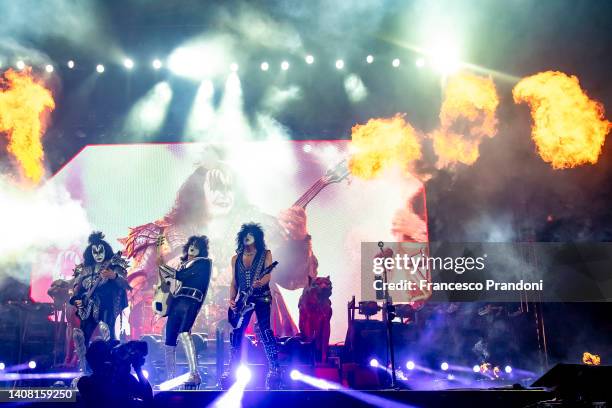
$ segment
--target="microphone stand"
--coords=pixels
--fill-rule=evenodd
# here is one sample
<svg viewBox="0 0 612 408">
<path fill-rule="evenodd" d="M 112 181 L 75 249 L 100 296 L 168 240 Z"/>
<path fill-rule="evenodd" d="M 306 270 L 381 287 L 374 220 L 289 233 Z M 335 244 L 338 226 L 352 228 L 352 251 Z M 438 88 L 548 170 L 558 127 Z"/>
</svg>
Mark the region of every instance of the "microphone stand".
<svg viewBox="0 0 612 408">
<path fill-rule="evenodd" d="M 387 346 L 390 358 L 391 368 L 391 389 L 399 389 L 397 382 L 395 363 L 394 346 L 392 324 L 393 324 L 392 319 L 389 319 L 393 305 L 392 300 L 389 294 L 387 283 L 388 284 L 387 269 L 383 261 L 384 274 L 383 272 L 384 296 L 385 298 L 383 310 L 383 318 L 386 328 Z M 384 256 L 384 242 L 380 241 L 378 244 L 382 255 Z"/>
</svg>

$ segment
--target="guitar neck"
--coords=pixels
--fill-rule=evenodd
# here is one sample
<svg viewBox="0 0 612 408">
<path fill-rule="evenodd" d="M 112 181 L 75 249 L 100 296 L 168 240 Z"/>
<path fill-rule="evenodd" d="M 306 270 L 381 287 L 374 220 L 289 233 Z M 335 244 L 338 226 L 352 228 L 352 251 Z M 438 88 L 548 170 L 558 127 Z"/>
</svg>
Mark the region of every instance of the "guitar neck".
<svg viewBox="0 0 612 408">
<path fill-rule="evenodd" d="M 309 202 L 317 196 L 319 192 L 329 184 L 328 182 L 324 180 L 324 177 L 321 177 L 294 203 L 294 207 L 295 206 L 301 207 L 305 209 Z"/>
</svg>

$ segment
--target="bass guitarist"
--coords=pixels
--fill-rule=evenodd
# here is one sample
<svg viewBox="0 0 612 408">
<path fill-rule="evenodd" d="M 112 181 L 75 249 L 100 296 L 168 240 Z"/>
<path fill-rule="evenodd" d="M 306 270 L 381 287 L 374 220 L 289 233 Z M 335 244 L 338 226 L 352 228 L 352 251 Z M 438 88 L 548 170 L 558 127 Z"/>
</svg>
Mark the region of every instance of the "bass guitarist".
<svg viewBox="0 0 612 408">
<path fill-rule="evenodd" d="M 272 274 L 263 272 L 273 264 L 271 251 L 267 249 L 263 230 L 258 223 L 243 224 L 236 238 L 236 254 L 231 258 L 232 276 L 232 282 L 230 288 L 230 308 L 236 312 L 238 293 L 252 293 L 248 301 L 254 303 L 254 308 L 245 312 L 239 324 L 232 331 L 230 335 L 231 354 L 228 369 L 221 378 L 222 388 L 229 388 L 236 367 L 239 363 L 241 358 L 240 352 L 244 332 L 254 311 L 257 318 L 256 333 L 263 344 L 268 363 L 268 373 L 266 377 L 266 389 L 274 389 L 280 386 L 280 373 L 276 340 L 270 326 L 272 296 L 269 283 Z"/>
<path fill-rule="evenodd" d="M 73 330 L 73 335 L 80 371 L 84 373 L 86 369 L 86 349 L 93 333 L 98 327 L 103 340 L 115 339 L 115 322 L 117 317 L 128 304 L 126 291 L 131 288 L 126 280 L 127 272 L 127 261 L 121 257 L 121 253 L 114 253 L 109 243 L 105 240 L 103 232 L 93 232 L 89 237 L 87 246 L 83 254 L 83 263 L 75 267 L 75 282 L 70 303 L 77 308 L 77 315 L 80 320 L 79 327 Z"/>
</svg>

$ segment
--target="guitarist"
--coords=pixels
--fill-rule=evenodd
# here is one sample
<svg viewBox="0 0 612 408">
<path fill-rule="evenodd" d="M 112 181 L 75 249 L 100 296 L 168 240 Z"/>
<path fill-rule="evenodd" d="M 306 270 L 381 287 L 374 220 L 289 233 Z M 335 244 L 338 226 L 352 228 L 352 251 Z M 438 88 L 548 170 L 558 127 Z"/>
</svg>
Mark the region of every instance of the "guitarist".
<svg viewBox="0 0 612 408">
<path fill-rule="evenodd" d="M 280 382 L 280 372 L 276 340 L 270 326 L 272 296 L 269 283 L 271 278 L 271 273 L 261 276 L 263 271 L 273 263 L 271 251 L 267 249 L 263 230 L 258 223 L 243 224 L 236 238 L 236 254 L 231 258 L 232 276 L 232 282 L 230 286 L 230 309 L 236 310 L 236 299 L 239 292 L 248 292 L 251 287 L 253 288 L 252 294 L 249 301 L 254 303 L 254 309 L 247 311 L 243 318 L 242 324 L 232 330 L 230 337 L 231 352 L 228 370 L 222 376 L 222 386 L 227 389 L 235 367 L 240 361 L 240 350 L 244 332 L 254 311 L 257 317 L 256 332 L 263 344 L 268 362 L 268 373 L 266 379 L 266 389 L 277 388 Z"/>
<path fill-rule="evenodd" d="M 165 357 L 167 379 L 175 378 L 176 364 L 176 353 L 177 339 L 180 337 L 188 363 L 190 375 L 186 382 L 186 388 L 197 388 L 201 382 L 201 378 L 198 369 L 197 355 L 191 334 L 191 330 L 206 295 L 211 277 L 212 263 L 208 257 L 209 249 L 209 242 L 207 236 L 191 236 L 183 246 L 180 267 L 176 270 L 164 264 L 163 258 L 158 254 L 158 261 L 160 265 L 160 272 L 170 278 L 175 279 L 181 282 L 181 287 L 173 294 L 168 311 L 168 317 L 165 332 Z"/>
<path fill-rule="evenodd" d="M 83 254 L 83 263 L 75 267 L 76 278 L 73 290 L 74 296 L 70 299 L 70 303 L 77 308 L 77 314 L 80 318 L 80 325 L 72 331 L 75 343 L 75 347 L 79 361 L 79 367 L 82 372 L 86 372 L 86 361 L 85 356 L 87 346 L 95 329 L 98 328 L 104 340 L 115 339 L 114 329 L 116 318 L 128 304 L 126 290 L 130 288 L 126 279 L 127 273 L 126 269 L 127 263 L 120 255 L 114 253 L 109 243 L 105 240 L 103 232 L 93 232 L 88 239 L 88 245 Z M 98 285 L 88 299 L 87 294 L 94 285 Z M 87 316 L 81 316 L 84 310 L 90 310 Z"/>
</svg>

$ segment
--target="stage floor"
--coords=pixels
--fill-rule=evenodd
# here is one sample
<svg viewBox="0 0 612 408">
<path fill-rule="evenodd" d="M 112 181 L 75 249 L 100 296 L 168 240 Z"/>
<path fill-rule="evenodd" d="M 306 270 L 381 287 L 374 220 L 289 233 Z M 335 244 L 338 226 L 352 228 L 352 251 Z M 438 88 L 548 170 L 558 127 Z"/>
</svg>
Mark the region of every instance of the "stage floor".
<svg viewBox="0 0 612 408">
<path fill-rule="evenodd" d="M 470 390 L 423 391 L 388 390 L 366 391 L 349 390 L 339 391 L 305 390 L 258 391 L 247 391 L 235 393 L 209 390 L 185 391 L 162 391 L 155 394 L 152 406 L 156 408 L 175 407 L 217 407 L 231 408 L 245 407 L 319 408 L 330 407 L 338 408 L 343 407 L 359 408 L 364 407 L 412 408 L 457 408 L 468 407 L 521 408 L 537 402 L 553 399 L 552 393 L 542 390 L 512 390 L 472 389 Z M 39 402 L 35 403 L 6 404 L 2 406 L 36 407 L 47 408 L 58 406 L 86 407 L 81 403 L 65 403 Z"/>
<path fill-rule="evenodd" d="M 270 406 L 292 408 L 353 407 L 417 407 L 421 408 L 438 407 L 488 407 L 503 408 L 510 408 L 523 407 L 536 402 L 551 399 L 553 394 L 543 390 L 482 390 L 415 391 L 396 390 L 360 391 L 355 390 L 337 391 L 303 390 L 267 391 L 244 391 L 241 395 L 229 396 L 222 402 L 224 393 L 220 391 L 170 391 L 160 392 L 155 395 L 154 402 L 154 407 L 179 407 L 192 406 L 205 407 L 220 401 L 225 407 L 266 407 Z"/>
</svg>

